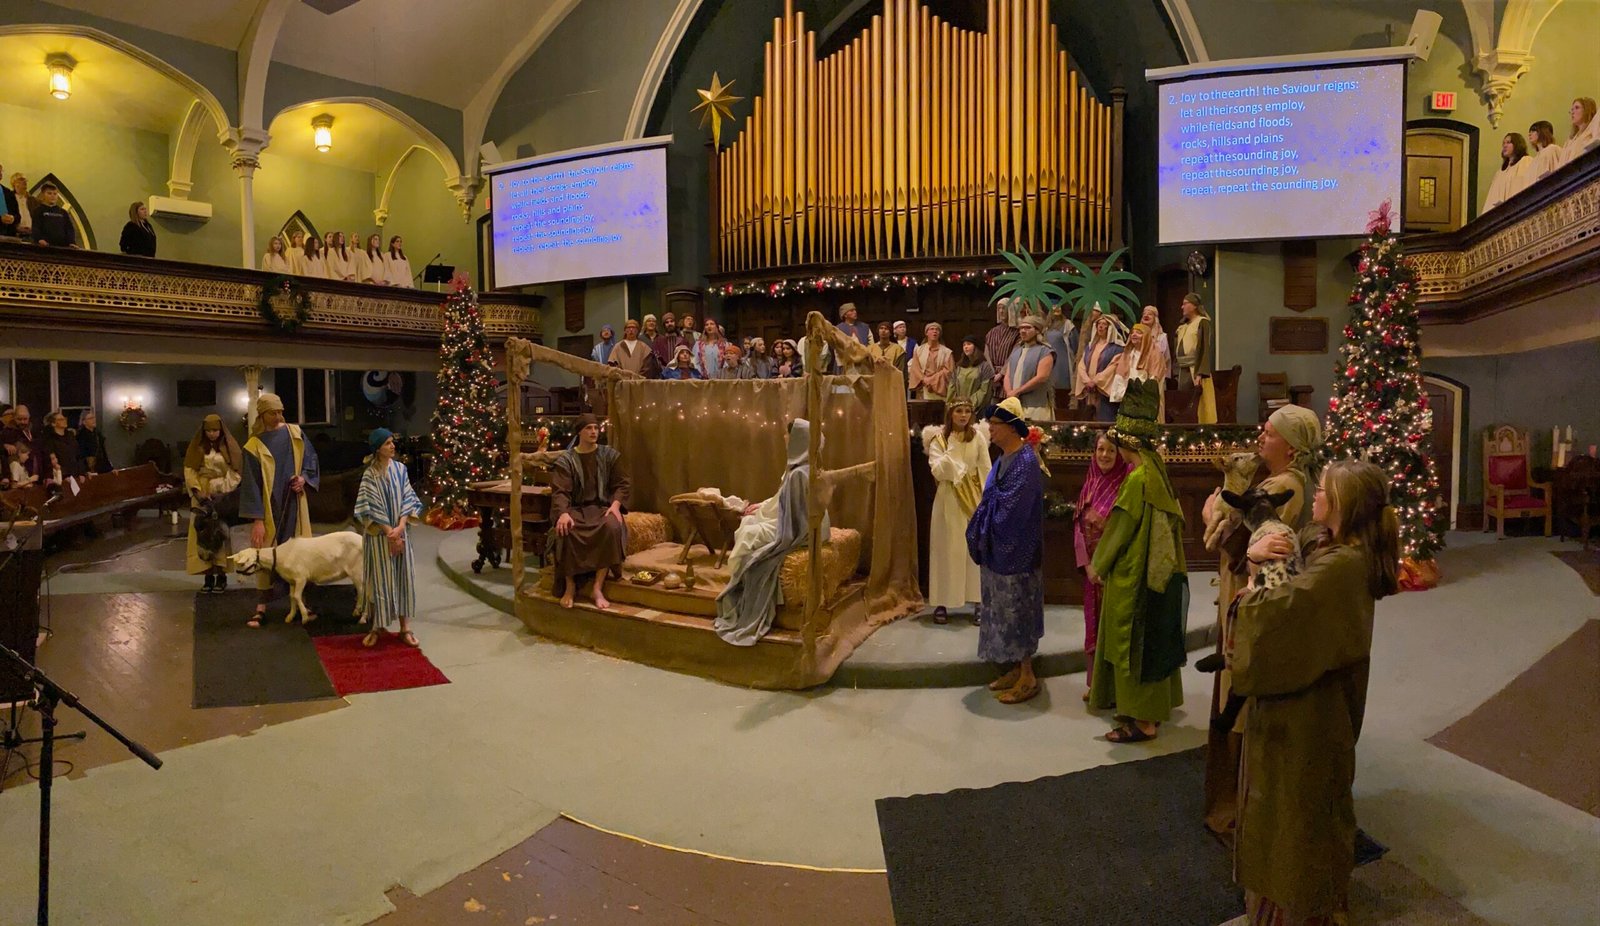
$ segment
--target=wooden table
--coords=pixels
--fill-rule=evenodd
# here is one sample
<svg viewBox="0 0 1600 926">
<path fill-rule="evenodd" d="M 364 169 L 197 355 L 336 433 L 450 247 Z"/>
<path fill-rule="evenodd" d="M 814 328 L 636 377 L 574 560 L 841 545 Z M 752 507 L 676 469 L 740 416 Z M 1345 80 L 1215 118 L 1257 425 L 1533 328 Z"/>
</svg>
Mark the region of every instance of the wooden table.
<svg viewBox="0 0 1600 926">
<path fill-rule="evenodd" d="M 1559 536 L 1565 540 L 1570 529 L 1575 529 L 1586 551 L 1591 541 L 1590 536 L 1595 522 L 1600 520 L 1600 460 L 1588 455 L 1581 455 L 1574 458 L 1565 466 L 1558 469 L 1536 468 L 1534 478 L 1552 484 L 1552 509 Z"/>
<path fill-rule="evenodd" d="M 504 558 L 508 559 L 511 545 L 509 523 L 511 494 L 509 479 L 473 483 L 469 488 L 468 503 L 478 510 L 480 518 L 477 558 L 470 564 L 475 572 L 481 572 L 485 561 L 493 567 L 500 566 Z M 521 510 L 523 551 L 533 553 L 543 566 L 546 535 L 550 526 L 551 487 L 523 484 Z"/>
</svg>

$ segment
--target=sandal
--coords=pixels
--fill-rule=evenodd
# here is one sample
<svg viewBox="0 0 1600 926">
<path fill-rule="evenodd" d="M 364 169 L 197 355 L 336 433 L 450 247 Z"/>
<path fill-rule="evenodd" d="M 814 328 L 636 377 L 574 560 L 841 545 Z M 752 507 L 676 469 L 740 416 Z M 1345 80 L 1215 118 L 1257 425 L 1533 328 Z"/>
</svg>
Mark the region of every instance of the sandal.
<svg viewBox="0 0 1600 926">
<path fill-rule="evenodd" d="M 1005 704 L 1017 704 L 1025 702 L 1037 696 L 1040 690 L 1040 686 L 1036 680 L 1033 683 L 1024 687 L 1016 687 L 1000 692 L 996 697 L 999 702 Z"/>
<path fill-rule="evenodd" d="M 264 608 L 256 610 L 252 616 L 247 622 L 247 627 L 255 629 L 259 629 L 266 612 Z"/>
<path fill-rule="evenodd" d="M 1131 744 L 1149 741 L 1156 738 L 1155 734 L 1143 732 L 1136 724 L 1124 724 L 1107 733 L 1104 738 L 1108 742 L 1114 744 Z"/>
<path fill-rule="evenodd" d="M 362 646 L 368 648 L 375 646 L 379 639 L 381 632 L 377 629 L 373 629 L 364 636 L 362 642 Z"/>
<path fill-rule="evenodd" d="M 940 606 L 935 608 L 932 617 L 932 622 L 939 625 L 944 625 L 948 623 L 948 619 L 947 608 Z"/>
<path fill-rule="evenodd" d="M 406 630 L 401 633 L 400 638 L 405 645 L 412 647 L 421 647 L 413 632 Z"/>
</svg>

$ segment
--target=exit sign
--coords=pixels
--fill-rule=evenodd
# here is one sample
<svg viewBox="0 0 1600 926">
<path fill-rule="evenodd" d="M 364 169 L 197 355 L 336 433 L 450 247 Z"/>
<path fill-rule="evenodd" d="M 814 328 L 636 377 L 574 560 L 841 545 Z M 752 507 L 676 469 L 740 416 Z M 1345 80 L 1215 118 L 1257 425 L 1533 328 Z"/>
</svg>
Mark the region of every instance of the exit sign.
<svg viewBox="0 0 1600 926">
<path fill-rule="evenodd" d="M 1457 93 L 1453 91 L 1434 91 L 1431 97 L 1431 109 L 1440 112 L 1452 112 L 1457 106 Z"/>
</svg>

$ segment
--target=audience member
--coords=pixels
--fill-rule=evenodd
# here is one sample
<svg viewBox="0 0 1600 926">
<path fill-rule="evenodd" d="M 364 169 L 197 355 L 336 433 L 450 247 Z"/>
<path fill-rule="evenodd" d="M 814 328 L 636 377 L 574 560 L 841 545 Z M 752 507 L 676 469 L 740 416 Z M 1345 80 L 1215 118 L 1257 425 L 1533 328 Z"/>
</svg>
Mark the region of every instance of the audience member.
<svg viewBox="0 0 1600 926">
<path fill-rule="evenodd" d="M 31 448 L 26 444 L 18 444 L 14 453 L 10 455 L 9 470 L 9 478 L 13 488 L 23 488 L 36 484 L 39 478 L 36 465 Z"/>
<path fill-rule="evenodd" d="M 7 187 L 0 187 L 0 237 L 19 237 L 22 233 L 23 224 L 22 205 L 14 191 Z M 0 166 L 0 177 L 3 177 L 3 166 Z"/>
<path fill-rule="evenodd" d="M 26 178 L 21 172 L 13 174 L 10 179 L 12 196 L 15 202 L 18 221 L 15 227 L 16 234 L 21 237 L 32 237 L 34 221 L 33 216 L 39 205 L 38 201 L 29 191 Z"/>
<path fill-rule="evenodd" d="M 266 272 L 288 275 L 294 272 L 290 262 L 283 237 L 275 234 L 269 241 L 267 250 L 262 257 L 260 269 Z"/>
<path fill-rule="evenodd" d="M 39 205 L 33 209 L 33 233 L 35 242 L 41 246 L 79 248 L 75 228 L 70 215 L 60 203 L 59 191 L 52 183 L 46 183 L 40 190 Z"/>
<path fill-rule="evenodd" d="M 62 477 L 82 477 L 87 473 L 79 455 L 77 438 L 69 429 L 67 416 L 57 409 L 46 417 L 47 426 L 36 442 L 35 447 L 41 458 L 50 458 L 55 466 L 61 470 Z M 63 478 L 56 478 L 57 483 Z"/>
<path fill-rule="evenodd" d="M 0 443 L 4 444 L 7 453 L 15 455 L 20 447 L 34 445 L 36 438 L 32 426 L 30 409 L 25 405 L 18 404 L 12 411 L 10 424 L 0 431 Z"/>
<path fill-rule="evenodd" d="M 96 412 L 92 409 L 86 409 L 81 412 L 78 429 L 76 433 L 79 457 L 86 471 L 92 474 L 106 473 L 112 471 L 113 467 L 110 462 L 103 433 L 98 429 Z"/>
<path fill-rule="evenodd" d="M 157 236 L 149 220 L 148 207 L 142 202 L 136 201 L 129 206 L 129 220 L 122 230 L 119 247 L 122 254 L 155 258 L 157 251 Z"/>
</svg>

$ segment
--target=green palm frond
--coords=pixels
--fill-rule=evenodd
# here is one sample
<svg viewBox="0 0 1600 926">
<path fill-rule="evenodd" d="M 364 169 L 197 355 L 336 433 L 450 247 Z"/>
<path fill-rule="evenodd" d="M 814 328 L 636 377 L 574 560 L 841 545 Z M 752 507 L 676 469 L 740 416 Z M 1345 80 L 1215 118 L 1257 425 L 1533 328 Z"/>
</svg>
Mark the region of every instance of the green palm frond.
<svg viewBox="0 0 1600 926">
<path fill-rule="evenodd" d="M 1065 259 L 1075 272 L 1063 276 L 1074 288 L 1066 299 L 1072 304 L 1072 315 L 1075 319 L 1087 317 L 1093 308 L 1098 306 L 1103 313 L 1123 315 L 1130 323 L 1136 318 L 1140 308 L 1138 295 L 1125 283 L 1140 284 L 1143 279 L 1128 271 L 1114 267 L 1128 249 L 1123 248 L 1111 254 L 1097 271 L 1080 261 L 1069 257 Z"/>
<path fill-rule="evenodd" d="M 991 304 L 1005 297 L 1031 306 L 1042 313 L 1068 300 L 1068 291 L 1061 285 L 1072 278 L 1056 266 L 1064 259 L 1068 260 L 1069 249 L 1060 249 L 1036 264 L 1028 253 L 1000 252 L 1014 269 L 995 275 L 1001 283 L 991 298 Z"/>
</svg>

